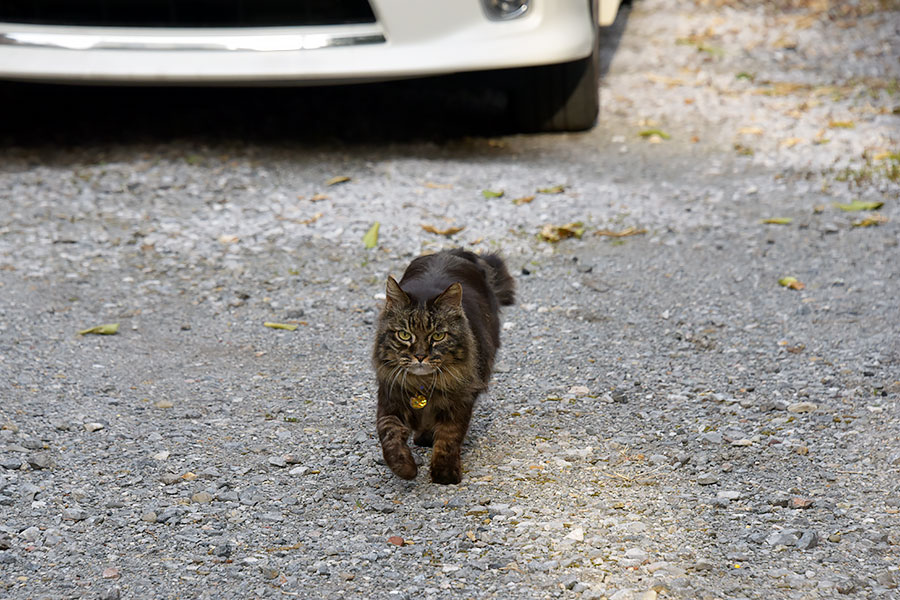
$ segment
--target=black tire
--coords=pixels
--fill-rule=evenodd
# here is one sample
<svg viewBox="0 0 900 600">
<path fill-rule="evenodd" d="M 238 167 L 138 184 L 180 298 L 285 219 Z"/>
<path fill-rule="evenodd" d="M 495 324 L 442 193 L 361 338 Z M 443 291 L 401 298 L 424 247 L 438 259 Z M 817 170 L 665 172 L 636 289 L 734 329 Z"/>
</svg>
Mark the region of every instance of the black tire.
<svg viewBox="0 0 900 600">
<path fill-rule="evenodd" d="M 509 88 L 509 114 L 513 121 L 513 127 L 522 132 L 551 132 L 582 131 L 592 128 L 596 123 L 599 111 L 599 56 L 598 45 L 595 39 L 593 53 L 586 58 L 566 63 L 519 69 L 513 72 L 514 79 Z"/>
</svg>

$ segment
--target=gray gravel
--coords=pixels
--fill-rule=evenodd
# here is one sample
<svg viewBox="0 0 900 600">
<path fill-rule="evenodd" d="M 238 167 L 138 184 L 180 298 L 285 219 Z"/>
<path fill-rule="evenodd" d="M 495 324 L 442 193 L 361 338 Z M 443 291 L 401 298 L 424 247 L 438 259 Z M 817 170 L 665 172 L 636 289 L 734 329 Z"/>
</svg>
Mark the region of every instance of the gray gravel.
<svg viewBox="0 0 900 600">
<path fill-rule="evenodd" d="M 195 136 L 129 138 L 103 119 L 7 137 L 0 170 L 0 471 L 0 595 L 4 598 L 608 598 L 614 600 L 668 598 L 900 598 L 900 270 L 898 266 L 900 138 L 900 7 L 895 3 L 756 2 L 643 0 L 608 34 L 601 123 L 587 134 L 485 138 L 401 133 L 398 140 L 330 139 L 316 127 L 307 138 L 244 139 L 244 125 Z M 400 481 L 383 465 L 374 432 L 374 383 L 368 362 L 374 316 L 387 273 L 398 274 L 415 254 L 457 244 L 505 253 L 518 278 L 520 303 L 506 311 L 502 352 L 492 387 L 476 408 L 459 487 Z M 542 225 L 582 222 L 585 235 L 552 244 L 537 237 Z M 855 200 L 885 203 L 878 211 L 844 212 L 834 205 Z M 361 238 L 375 220 L 381 223 L 379 246 L 367 251 Z M 119 322 L 116 336 L 77 335 L 78 330 Z M 465 226 L 449 240 L 420 229 Z M 645 234 L 618 238 L 593 233 L 646 228 Z M 799 291 L 778 285 L 786 275 L 806 284 Z M 295 332 L 264 327 L 266 321 L 298 324 Z M 853 226 L 873 214 L 887 219 L 872 227 Z M 794 219 L 787 226 L 761 223 L 782 216 Z M 536 192 L 560 184 L 561 194 Z"/>
</svg>

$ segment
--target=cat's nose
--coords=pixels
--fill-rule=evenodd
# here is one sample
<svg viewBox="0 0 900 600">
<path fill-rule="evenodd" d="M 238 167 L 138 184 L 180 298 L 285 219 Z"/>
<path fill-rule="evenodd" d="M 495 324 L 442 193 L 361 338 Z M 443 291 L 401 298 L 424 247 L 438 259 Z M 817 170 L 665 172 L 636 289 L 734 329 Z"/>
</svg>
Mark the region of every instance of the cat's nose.
<svg viewBox="0 0 900 600">
<path fill-rule="evenodd" d="M 424 361 L 427 356 L 426 354 L 416 354 L 415 357 L 420 363 L 424 362 Z"/>
</svg>

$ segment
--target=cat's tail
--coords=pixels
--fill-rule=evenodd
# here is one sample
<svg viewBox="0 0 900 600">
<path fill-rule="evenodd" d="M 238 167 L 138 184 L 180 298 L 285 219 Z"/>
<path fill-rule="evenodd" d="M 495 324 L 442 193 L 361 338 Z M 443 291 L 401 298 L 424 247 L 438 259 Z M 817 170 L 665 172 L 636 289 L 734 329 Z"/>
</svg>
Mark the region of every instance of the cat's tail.
<svg viewBox="0 0 900 600">
<path fill-rule="evenodd" d="M 480 257 L 487 264 L 488 280 L 493 291 L 501 305 L 507 306 L 515 304 L 515 281 L 510 274 L 503 259 L 498 254 L 485 254 Z"/>
</svg>

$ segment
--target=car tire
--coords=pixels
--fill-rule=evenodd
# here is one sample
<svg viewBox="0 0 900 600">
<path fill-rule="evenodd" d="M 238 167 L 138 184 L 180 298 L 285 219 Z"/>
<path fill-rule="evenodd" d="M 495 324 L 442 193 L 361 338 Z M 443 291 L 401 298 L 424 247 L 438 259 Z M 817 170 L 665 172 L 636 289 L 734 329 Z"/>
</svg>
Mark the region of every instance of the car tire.
<svg viewBox="0 0 900 600">
<path fill-rule="evenodd" d="M 596 123 L 599 111 L 599 56 L 598 45 L 596 41 L 591 56 L 571 62 L 521 69 L 516 71 L 513 82 L 508 91 L 508 109 L 515 128 L 523 132 L 551 132 L 582 131 L 592 128 Z"/>
</svg>

